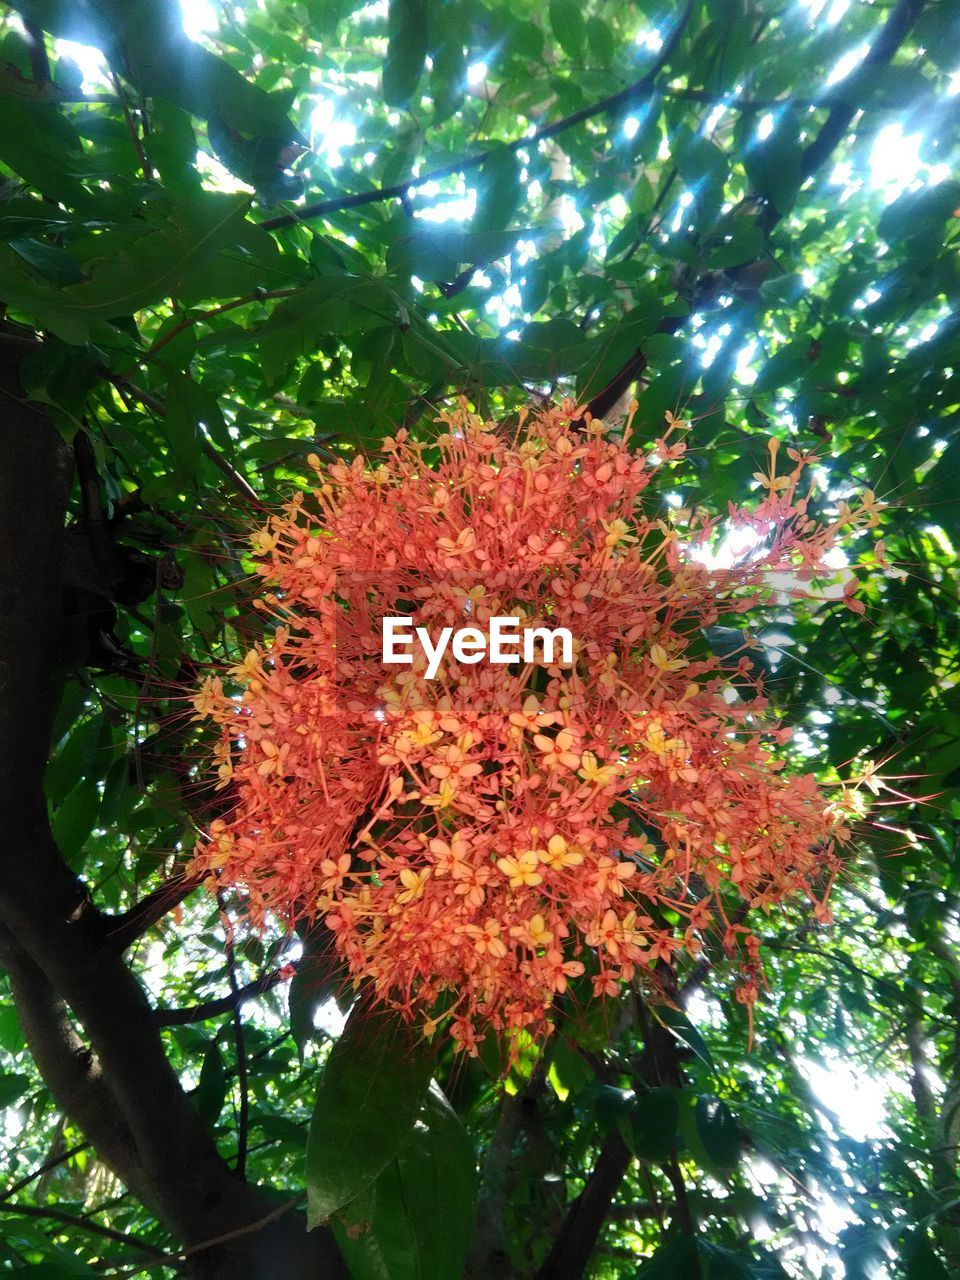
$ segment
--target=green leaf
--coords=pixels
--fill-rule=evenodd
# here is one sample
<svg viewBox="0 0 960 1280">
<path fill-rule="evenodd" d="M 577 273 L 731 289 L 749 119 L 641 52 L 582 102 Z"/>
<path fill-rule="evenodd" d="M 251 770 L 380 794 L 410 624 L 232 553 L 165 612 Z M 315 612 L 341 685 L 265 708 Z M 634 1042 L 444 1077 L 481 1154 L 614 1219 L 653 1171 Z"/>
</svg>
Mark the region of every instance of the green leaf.
<svg viewBox="0 0 960 1280">
<path fill-rule="evenodd" d="M 24 1074 L 14 1073 L 1 1073 L 0 1078 L 0 1110 L 12 1106 L 27 1092 L 31 1084 L 30 1078 Z"/>
<path fill-rule="evenodd" d="M 636 1272 L 636 1280 L 687 1280 L 688 1276 L 692 1280 L 701 1272 L 698 1260 L 697 1240 L 691 1235 L 675 1235 L 664 1240 L 649 1258 L 641 1263 Z"/>
<path fill-rule="evenodd" d="M 477 181 L 477 206 L 472 222 L 473 231 L 480 234 L 503 231 L 510 223 L 523 195 L 520 179 L 520 162 L 514 150 L 503 147 L 494 151 L 482 166 Z"/>
<path fill-rule="evenodd" d="M 669 1006 L 663 1006 L 658 1011 L 659 1018 L 675 1037 L 683 1043 L 710 1069 L 714 1070 L 714 1064 L 707 1045 L 699 1031 L 693 1025 L 685 1013 Z"/>
<path fill-rule="evenodd" d="M 618 1126 L 623 1119 L 631 1114 L 635 1101 L 634 1091 L 607 1084 L 601 1084 L 591 1091 L 595 1113 L 600 1124 L 608 1130 Z"/>
<path fill-rule="evenodd" d="M 81 141 L 72 125 L 52 107 L 22 103 L 0 97 L 0 160 L 48 198 L 76 207 L 89 204 L 90 196 L 76 175 L 76 170 L 82 167 Z"/>
<path fill-rule="evenodd" d="M 412 234 L 392 242 L 387 254 L 387 264 L 392 272 L 405 275 L 416 275 L 424 280 L 447 282 L 453 280 L 464 266 L 481 266 L 509 255 L 515 248 L 519 240 L 532 234 L 525 229 L 507 230 L 483 229 L 466 233 L 447 227 L 421 223 Z"/>
<path fill-rule="evenodd" d="M 171 444 L 184 474 L 188 477 L 195 477 L 202 460 L 202 442 L 197 404 L 193 392 L 194 383 L 190 377 L 175 371 L 169 379 L 166 396 L 166 423 Z"/>
<path fill-rule="evenodd" d="M 8 240 L 9 247 L 42 276 L 57 286 L 76 283 L 85 277 L 78 261 L 70 254 L 57 246 L 48 245 L 34 239 L 25 238 Z"/>
<path fill-rule="evenodd" d="M 715 243 L 715 247 L 711 250 L 706 264 L 709 270 L 720 270 L 751 261 L 762 254 L 764 246 L 763 233 L 757 225 L 742 218 L 739 225 L 731 229 L 731 233 Z"/>
<path fill-rule="evenodd" d="M 185 36 L 178 7 L 159 0 L 99 0 L 99 4 L 67 5 L 58 0 L 16 0 L 14 7 L 30 21 L 57 36 L 101 48 L 114 69 L 126 76 L 143 95 L 161 97 L 204 119 L 219 116 L 240 132 L 285 141 L 302 141 L 287 117 L 283 102 L 246 79 L 226 61 Z"/>
<path fill-rule="evenodd" d="M 773 132 L 762 141 L 750 135 L 745 124 L 741 133 L 743 161 L 749 178 L 757 193 L 769 201 L 781 217 L 785 216 L 793 206 L 799 191 L 802 179 L 802 150 L 798 117 L 794 108 L 783 108 L 775 112 Z"/>
<path fill-rule="evenodd" d="M 331 1050 L 319 1082 L 307 1148 L 308 1221 L 311 1227 L 323 1222 L 372 1183 L 396 1154 L 412 1128 L 428 1089 L 435 1051 L 394 1015 L 363 1002 L 354 1008 L 340 1038 Z"/>
<path fill-rule="evenodd" d="M 943 225 L 960 203 L 960 182 L 951 180 L 915 191 L 907 190 L 887 207 L 880 219 L 877 228 L 878 235 L 892 244 L 919 238 L 938 237 L 941 233 Z"/>
<path fill-rule="evenodd" d="M 383 96 L 386 103 L 392 106 L 405 106 L 413 96 L 419 82 L 429 50 L 428 30 L 425 0 L 390 0 L 388 12 L 388 31 L 389 39 L 387 53 L 383 66 Z"/>
<path fill-rule="evenodd" d="M 11 1054 L 17 1054 L 22 1050 L 25 1044 L 25 1040 L 16 1009 L 12 1004 L 0 1006 L 0 1048 Z"/>
<path fill-rule="evenodd" d="M 462 25 L 462 11 L 458 5 L 448 3 L 441 6 L 439 12 L 435 11 L 431 25 L 431 34 L 434 40 L 430 78 L 430 93 L 434 101 L 434 120 L 438 123 L 450 117 L 461 105 L 466 84 L 467 59 L 464 50 L 464 33 Z"/>
<path fill-rule="evenodd" d="M 921 1238 L 917 1244 L 910 1250 L 904 1275 L 906 1280 L 948 1280 L 949 1274 L 945 1266 L 926 1239 Z"/>
<path fill-rule="evenodd" d="M 355 1280 L 423 1280 L 461 1277 L 472 1237 L 476 1188 L 476 1158 L 472 1142 L 437 1084 L 433 1083 L 413 1129 L 395 1157 L 376 1181 L 370 1232 L 353 1240 L 339 1228 L 336 1236 Z M 356 1219 L 358 1210 L 351 1202 L 350 1213 Z"/>
<path fill-rule="evenodd" d="M 227 1079 L 222 1054 L 216 1041 L 211 1041 L 206 1048 L 197 1088 L 193 1096 L 196 1107 L 202 1119 L 209 1125 L 215 1125 L 222 1110 L 227 1094 Z"/>
<path fill-rule="evenodd" d="M 96 778 L 82 778 L 56 809 L 51 823 L 54 839 L 66 862 L 75 872 L 80 869 L 84 847 L 96 824 L 100 806 L 100 795 Z"/>
<path fill-rule="evenodd" d="M 658 1162 L 670 1156 L 676 1146 L 679 1118 L 679 1104 L 676 1090 L 668 1087 L 658 1087 L 637 1096 L 627 1116 L 620 1126 L 624 1138 L 633 1154 L 638 1158 Z"/>
<path fill-rule="evenodd" d="M 695 1113 L 697 1129 L 704 1148 L 711 1161 L 720 1168 L 733 1168 L 739 1162 L 741 1146 L 739 1130 L 736 1121 L 724 1102 L 714 1097 L 701 1096 L 696 1099 Z"/>
<path fill-rule="evenodd" d="M 723 151 L 700 134 L 682 126 L 675 132 L 674 153 L 678 170 L 695 203 L 698 227 L 702 228 L 709 227 L 715 220 L 719 212 L 728 171 L 728 163 Z"/>
<path fill-rule="evenodd" d="M 591 51 L 602 68 L 607 69 L 611 67 L 616 56 L 618 45 L 609 24 L 597 16 L 589 16 L 586 22 L 586 34 Z"/>
<path fill-rule="evenodd" d="M 303 938 L 302 955 L 289 988 L 288 999 L 291 1034 L 302 1059 L 304 1047 L 313 1034 L 314 1018 L 318 1007 L 337 992 L 338 985 L 334 980 L 339 967 L 331 931 L 323 924 L 308 930 Z"/>
<path fill-rule="evenodd" d="M 754 394 L 764 393 L 797 382 L 810 368 L 808 357 L 810 346 L 809 342 L 791 342 L 780 348 L 761 367 L 752 388 Z"/>
<path fill-rule="evenodd" d="M 249 197 L 208 193 L 146 208 L 138 224 L 131 223 L 123 230 L 104 231 L 96 240 L 97 255 L 84 262 L 85 281 L 62 289 L 52 288 L 7 248 L 0 249 L 0 269 L 3 273 L 2 296 L 10 307 L 27 312 L 68 342 L 81 342 L 86 338 L 93 323 L 125 316 L 175 293 L 178 285 L 228 241 L 245 218 Z"/>
<path fill-rule="evenodd" d="M 551 27 L 564 52 L 573 60 L 580 60 L 587 34 L 587 30 L 581 7 L 575 0 L 549 0 L 549 14 Z"/>
</svg>

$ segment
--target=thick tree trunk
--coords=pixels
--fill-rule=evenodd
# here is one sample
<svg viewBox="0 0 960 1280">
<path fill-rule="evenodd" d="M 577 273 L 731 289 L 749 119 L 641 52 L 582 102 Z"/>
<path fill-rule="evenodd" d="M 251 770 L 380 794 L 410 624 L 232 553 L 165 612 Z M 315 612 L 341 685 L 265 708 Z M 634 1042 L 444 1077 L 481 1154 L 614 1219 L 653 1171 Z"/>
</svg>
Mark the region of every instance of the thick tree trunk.
<svg viewBox="0 0 960 1280">
<path fill-rule="evenodd" d="M 49 828 L 43 781 L 57 696 L 56 670 L 61 626 L 61 576 L 64 518 L 71 480 L 71 451 L 40 406 L 25 402 L 17 374 L 18 349 L 0 336 L 0 961 L 8 970 L 30 1049 L 54 1096 L 122 1181 L 154 1212 L 183 1246 L 192 1273 L 207 1280 L 339 1280 L 348 1274 L 329 1232 L 307 1234 L 301 1213 L 239 1179 L 220 1157 L 213 1140 L 168 1063 L 144 990 L 109 941 L 109 925 L 59 854 Z"/>
</svg>

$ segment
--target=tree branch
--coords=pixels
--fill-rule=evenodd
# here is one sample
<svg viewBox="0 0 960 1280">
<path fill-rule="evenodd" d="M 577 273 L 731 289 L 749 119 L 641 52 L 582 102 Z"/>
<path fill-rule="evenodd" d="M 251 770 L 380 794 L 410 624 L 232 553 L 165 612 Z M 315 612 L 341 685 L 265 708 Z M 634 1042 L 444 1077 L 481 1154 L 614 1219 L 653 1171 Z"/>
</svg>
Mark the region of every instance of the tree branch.
<svg viewBox="0 0 960 1280">
<path fill-rule="evenodd" d="M 154 1024 L 161 1027 L 179 1025 L 188 1025 L 208 1020 L 236 1010 L 245 1003 L 267 992 L 285 979 L 281 969 L 261 977 L 241 987 L 234 989 L 227 995 L 201 1004 L 180 1008 L 156 1008 L 153 1015 Z"/>
<path fill-rule="evenodd" d="M 37 1167 L 21 1177 L 0 1194 L 0 1204 L 7 1201 L 20 1190 L 44 1175 L 70 1160 L 73 1156 L 89 1149 L 91 1145 L 87 1140 L 76 1144 L 53 1156 Z"/>
<path fill-rule="evenodd" d="M 326 1230 L 307 1234 L 301 1217 L 289 1214 L 259 1229 L 273 1205 L 260 1189 L 240 1181 L 219 1154 L 214 1141 L 168 1061 L 143 988 L 105 937 L 104 920 L 60 855 L 49 829 L 43 779 L 58 691 L 53 679 L 61 621 L 61 554 L 71 452 L 40 407 L 26 404 L 19 384 L 17 354 L 0 347 L 0 500 L 0 925 L 17 1005 L 36 1062 L 58 1101 L 123 1180 L 184 1246 L 204 1246 L 194 1270 L 206 1280 L 256 1280 L 266 1274 L 340 1280 L 348 1275 L 332 1237 Z M 209 1239 L 246 1230 L 256 1231 L 241 1244 L 207 1247 Z M 67 1014 L 68 1006 L 89 1040 L 82 1044 Z"/>
<path fill-rule="evenodd" d="M 856 74 L 862 76 L 891 62 L 899 47 L 919 17 L 925 0 L 898 0 Z M 804 179 L 809 178 L 822 166 L 842 139 L 850 123 L 859 109 L 858 104 L 848 101 L 838 101 L 832 108 L 817 136 L 804 152 L 801 163 L 801 171 Z"/>
<path fill-rule="evenodd" d="M 247 502 L 260 506 L 260 500 L 256 492 L 249 483 L 222 455 L 205 435 L 201 435 L 201 449 L 204 454 L 226 477 L 237 494 Z M 122 392 L 125 388 L 146 407 L 160 417 L 166 417 L 166 406 L 161 399 L 118 374 L 108 375 L 109 380 Z"/>
<path fill-rule="evenodd" d="M 234 1168 L 238 1177 L 245 1178 L 249 1120 L 248 1072 L 246 1047 L 244 1041 L 241 1007 L 242 1003 L 237 973 L 236 955 L 233 929 L 226 912 L 223 895 L 218 893 L 221 921 L 224 930 L 228 980 L 232 1005 L 232 1017 L 239 1102 L 237 1130 L 237 1154 Z"/>
<path fill-rule="evenodd" d="M 166 881 L 125 912 L 111 917 L 104 917 L 105 936 L 110 946 L 118 955 L 139 940 L 146 932 L 183 901 L 201 884 L 200 878 L 181 873 Z"/>
<path fill-rule="evenodd" d="M 573 1203 L 546 1259 L 537 1273 L 536 1280 L 579 1280 L 584 1275 L 597 1241 L 610 1212 L 611 1203 L 633 1158 L 618 1130 L 614 1130 L 604 1142 L 595 1165 L 580 1195 Z"/>
<path fill-rule="evenodd" d="M 52 80 L 51 70 L 43 31 L 36 23 L 29 21 L 24 21 L 24 29 L 29 48 L 29 54 L 33 79 L 39 84 L 50 84 Z"/>
<path fill-rule="evenodd" d="M 46 1219 L 62 1223 L 84 1232 L 91 1233 L 126 1245 L 133 1249 L 156 1259 L 166 1259 L 166 1251 L 127 1231 L 122 1231 L 102 1225 L 86 1218 L 64 1212 L 53 1206 L 41 1206 L 14 1204 L 7 1204 L 4 1212 L 17 1215 Z"/>
<path fill-rule="evenodd" d="M 922 10 L 924 0 L 899 0 L 863 62 L 863 68 L 874 69 L 889 63 Z M 804 179 L 811 177 L 826 161 L 842 138 L 849 124 L 859 108 L 849 101 L 838 101 L 832 106 L 828 117 L 817 136 L 804 152 L 801 161 L 801 171 Z M 624 364 L 603 388 L 592 397 L 587 407 L 594 417 L 603 418 L 633 384 L 647 365 L 642 351 L 638 350 Z M 684 317 L 667 317 L 658 326 L 657 333 L 672 334 L 682 327 Z M 779 219 L 779 214 L 771 206 L 766 226 L 769 232 Z M 737 270 L 743 272 L 750 264 L 745 264 Z"/>
<path fill-rule="evenodd" d="M 515 1144 L 524 1124 L 525 1117 L 535 1105 L 546 1084 L 547 1060 L 541 1055 L 526 1085 L 513 1096 L 504 1095 L 501 1099 L 498 1119 L 484 1157 L 477 1203 L 475 1229 L 464 1274 L 466 1280 L 506 1280 L 514 1274 L 506 1244 L 505 1216 L 510 1196 Z"/>
<path fill-rule="evenodd" d="M 673 56 L 693 9 L 692 0 L 688 1 L 670 36 L 665 42 L 655 63 L 641 79 L 629 86 L 552 123 L 509 141 L 497 144 L 484 151 L 449 163 L 429 172 L 396 184 L 350 195 L 334 197 L 307 205 L 300 209 L 264 220 L 259 225 L 268 230 L 295 225 L 310 219 L 389 200 L 406 198 L 410 188 L 480 168 L 492 157 L 536 146 L 538 142 L 554 137 L 598 115 L 613 113 L 634 106 L 657 92 L 656 79 Z"/>
</svg>

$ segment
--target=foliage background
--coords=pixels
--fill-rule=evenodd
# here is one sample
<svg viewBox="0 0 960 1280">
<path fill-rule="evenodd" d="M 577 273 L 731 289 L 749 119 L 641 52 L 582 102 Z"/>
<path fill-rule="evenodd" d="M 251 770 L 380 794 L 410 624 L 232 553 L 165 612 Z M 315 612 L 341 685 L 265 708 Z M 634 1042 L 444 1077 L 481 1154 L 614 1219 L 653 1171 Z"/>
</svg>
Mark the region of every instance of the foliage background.
<svg viewBox="0 0 960 1280">
<path fill-rule="evenodd" d="M 178 5 L 160 0 L 18 0 L 0 13 L 0 386 L 0 832 L 0 1130 L 4 1133 L 0 1271 L 51 1276 L 131 1275 L 471 1277 L 943 1277 L 960 1272 L 958 1160 L 960 721 L 956 540 L 960 537 L 958 388 L 960 12 L 953 0 L 692 0 L 684 6 L 619 0 L 402 0 L 358 6 L 347 0 Z M 485 1063 L 441 1061 L 421 1110 L 422 1063 L 374 1022 L 351 1019 L 343 1036 L 321 939 L 229 939 L 215 904 L 183 879 L 179 863 L 210 807 L 180 689 L 237 652 L 252 627 L 248 572 L 235 536 L 302 478 L 304 455 L 367 448 L 401 424 L 429 435 L 434 409 L 459 394 L 498 415 L 538 395 L 575 395 L 616 428 L 631 390 L 651 434 L 669 409 L 691 417 L 691 462 L 664 507 L 709 493 L 713 505 L 748 495 L 770 432 L 817 449 L 827 501 L 867 485 L 888 503 L 881 526 L 891 569 L 867 563 L 866 617 L 831 606 L 760 636 L 775 700 L 826 779 L 873 761 L 922 803 L 882 790 L 830 927 L 770 922 L 770 991 L 758 1007 L 754 1051 L 721 962 L 663 975 L 679 1008 L 654 1015 L 637 1000 L 610 1018 L 572 1018 L 541 1062 L 522 1061 L 501 1089 Z M 305 1152 L 315 1096 L 311 1192 L 340 1211 L 333 1227 L 304 1234 Z"/>
</svg>

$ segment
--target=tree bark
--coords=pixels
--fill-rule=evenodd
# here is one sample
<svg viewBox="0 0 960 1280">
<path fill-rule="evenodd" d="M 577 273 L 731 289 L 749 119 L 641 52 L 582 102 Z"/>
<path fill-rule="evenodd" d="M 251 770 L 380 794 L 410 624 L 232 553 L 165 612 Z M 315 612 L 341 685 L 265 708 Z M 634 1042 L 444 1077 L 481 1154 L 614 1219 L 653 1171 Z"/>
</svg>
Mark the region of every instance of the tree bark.
<svg viewBox="0 0 960 1280">
<path fill-rule="evenodd" d="M 293 1208 L 278 1213 L 278 1200 L 234 1176 L 168 1062 L 145 991 L 110 941 L 108 923 L 58 852 L 49 827 L 43 781 L 58 693 L 57 668 L 60 639 L 63 528 L 71 481 L 71 452 L 40 405 L 26 403 L 19 382 L 17 349 L 0 342 L 0 843 L 0 961 L 7 967 L 31 1051 L 55 1098 L 91 1141 L 102 1159 L 182 1244 L 190 1273 L 205 1280 L 345 1280 L 348 1274 L 331 1235 L 325 1231 L 306 1232 L 303 1216 Z"/>
</svg>

